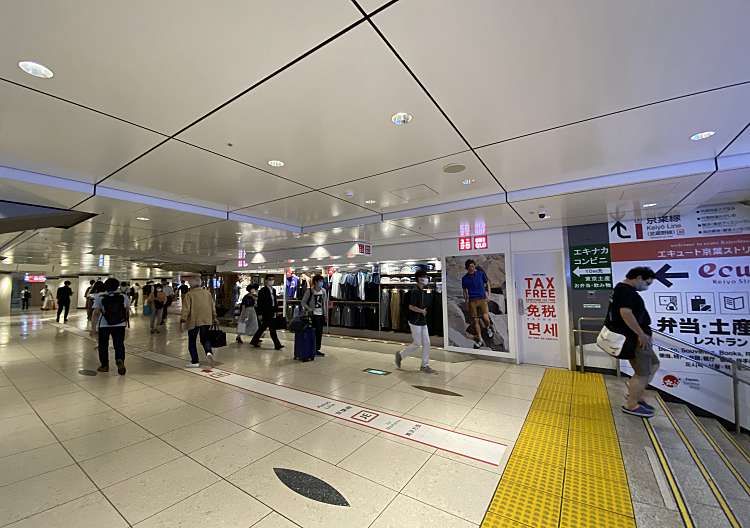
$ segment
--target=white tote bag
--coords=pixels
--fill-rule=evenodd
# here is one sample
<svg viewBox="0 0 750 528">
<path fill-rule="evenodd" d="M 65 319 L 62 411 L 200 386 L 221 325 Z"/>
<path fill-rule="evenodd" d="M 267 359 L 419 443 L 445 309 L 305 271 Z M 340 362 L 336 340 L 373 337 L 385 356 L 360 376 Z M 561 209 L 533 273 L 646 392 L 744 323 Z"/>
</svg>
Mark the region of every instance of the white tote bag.
<svg viewBox="0 0 750 528">
<path fill-rule="evenodd" d="M 610 299 L 610 302 L 604 324 L 597 337 L 596 342 L 597 346 L 606 353 L 614 358 L 618 358 L 621 353 L 626 340 L 626 336 L 613 331 L 608 328 L 606 325 L 612 321 L 611 314 L 612 303 Z"/>
</svg>

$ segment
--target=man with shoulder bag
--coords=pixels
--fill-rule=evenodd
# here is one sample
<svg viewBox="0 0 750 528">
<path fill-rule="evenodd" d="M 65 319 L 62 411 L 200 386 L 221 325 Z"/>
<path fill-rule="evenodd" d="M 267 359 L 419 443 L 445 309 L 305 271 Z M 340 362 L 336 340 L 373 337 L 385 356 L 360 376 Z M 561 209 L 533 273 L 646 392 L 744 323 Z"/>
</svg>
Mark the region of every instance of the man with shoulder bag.
<svg viewBox="0 0 750 528">
<path fill-rule="evenodd" d="M 113 343 L 118 374 L 123 375 L 127 372 L 124 364 L 125 356 L 125 338 L 126 328 L 129 323 L 129 300 L 127 296 L 119 292 L 119 281 L 114 278 L 108 278 L 104 283 L 105 293 L 96 296 L 94 300 L 92 320 L 96 322 L 96 329 L 92 329 L 92 334 L 98 333 L 98 350 L 100 362 L 100 366 L 97 370 L 104 373 L 109 371 L 109 362 L 108 349 L 110 335 Z"/>
<path fill-rule="evenodd" d="M 655 278 L 655 272 L 647 267 L 636 267 L 627 272 L 625 280 L 616 285 L 611 299 L 604 327 L 597 338 L 597 345 L 603 350 L 614 357 L 630 361 L 634 373 L 628 383 L 628 395 L 622 409 L 625 413 L 641 417 L 649 418 L 654 416 L 655 408 L 644 401 L 643 394 L 659 368 L 659 360 L 652 346 L 651 319 L 644 302 L 638 293 L 647 290 Z"/>
</svg>

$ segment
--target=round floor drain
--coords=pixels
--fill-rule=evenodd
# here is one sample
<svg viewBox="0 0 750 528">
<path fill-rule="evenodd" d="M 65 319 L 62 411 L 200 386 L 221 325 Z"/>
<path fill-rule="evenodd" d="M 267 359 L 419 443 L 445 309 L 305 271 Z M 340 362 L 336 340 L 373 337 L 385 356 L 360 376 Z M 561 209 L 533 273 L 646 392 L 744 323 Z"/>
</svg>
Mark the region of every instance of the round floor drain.
<svg viewBox="0 0 750 528">
<path fill-rule="evenodd" d="M 77 372 L 81 375 L 88 376 L 96 376 L 97 374 L 98 373 L 94 370 L 82 369 Z"/>
</svg>

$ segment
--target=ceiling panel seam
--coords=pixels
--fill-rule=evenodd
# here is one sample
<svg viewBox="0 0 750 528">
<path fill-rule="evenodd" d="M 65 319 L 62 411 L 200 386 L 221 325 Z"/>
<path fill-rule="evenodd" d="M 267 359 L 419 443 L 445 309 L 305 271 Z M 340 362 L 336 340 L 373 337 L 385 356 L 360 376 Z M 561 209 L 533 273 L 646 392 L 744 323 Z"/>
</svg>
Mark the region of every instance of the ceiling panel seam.
<svg viewBox="0 0 750 528">
<path fill-rule="evenodd" d="M 667 212 L 667 214 L 671 212 L 688 198 L 692 194 L 712 177 L 719 172 L 719 159 L 722 154 L 750 128 L 750 122 L 748 122 L 727 144 L 724 148 L 721 149 L 714 159 L 715 167 L 713 171 L 709 175 L 671 207 Z"/>
<path fill-rule="evenodd" d="M 647 103 L 594 116 L 527 133 L 474 147 L 479 150 L 484 148 L 525 138 L 532 136 L 549 132 L 576 125 L 585 123 L 612 116 L 661 104 L 675 101 L 687 98 L 750 84 L 750 80 L 740 82 L 677 96 Z"/>
</svg>

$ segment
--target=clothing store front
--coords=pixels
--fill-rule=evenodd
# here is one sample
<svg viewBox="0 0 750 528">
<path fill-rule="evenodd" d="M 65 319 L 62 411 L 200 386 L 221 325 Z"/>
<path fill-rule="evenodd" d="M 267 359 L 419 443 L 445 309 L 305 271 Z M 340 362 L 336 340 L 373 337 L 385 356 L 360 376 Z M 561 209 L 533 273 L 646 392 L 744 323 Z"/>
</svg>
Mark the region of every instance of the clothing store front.
<svg viewBox="0 0 750 528">
<path fill-rule="evenodd" d="M 540 320 L 525 311 L 540 304 L 524 298 L 527 280 L 539 278 L 545 283 L 564 284 L 564 277 L 544 264 L 554 256 L 562 259 L 564 242 L 560 228 L 536 231 L 487 235 L 485 247 L 468 251 L 462 248 L 456 238 L 412 243 L 373 246 L 370 254 L 362 255 L 353 250 L 359 244 L 351 243 L 294 249 L 278 255 L 268 253 L 263 255 L 264 265 L 237 269 L 236 263 L 226 264 L 226 271 L 262 278 L 261 267 L 283 266 L 275 271 L 282 274 L 284 313 L 289 321 L 299 312 L 301 300 L 316 274 L 323 277 L 329 298 L 327 334 L 389 341 L 410 342 L 411 336 L 406 319 L 406 292 L 416 287 L 413 274 L 420 268 L 427 273 L 431 307 L 428 311 L 428 325 L 431 343 L 451 351 L 551 366 L 563 366 L 571 345 L 564 287 L 557 292 L 554 321 Z M 487 277 L 486 313 L 464 299 L 464 279 L 468 259 L 474 261 Z M 538 337 L 532 334 L 539 329 L 554 328 L 554 332 Z M 517 261 L 522 269 L 513 270 Z"/>
</svg>

